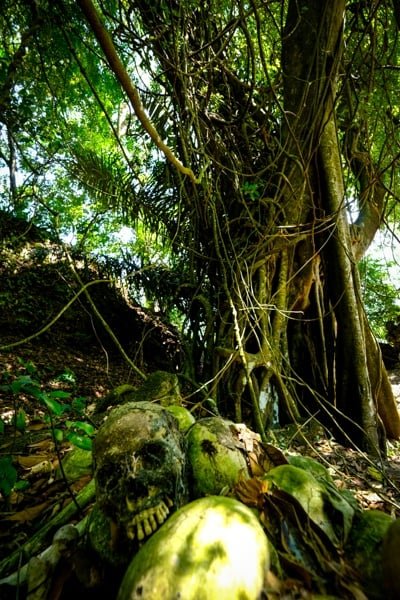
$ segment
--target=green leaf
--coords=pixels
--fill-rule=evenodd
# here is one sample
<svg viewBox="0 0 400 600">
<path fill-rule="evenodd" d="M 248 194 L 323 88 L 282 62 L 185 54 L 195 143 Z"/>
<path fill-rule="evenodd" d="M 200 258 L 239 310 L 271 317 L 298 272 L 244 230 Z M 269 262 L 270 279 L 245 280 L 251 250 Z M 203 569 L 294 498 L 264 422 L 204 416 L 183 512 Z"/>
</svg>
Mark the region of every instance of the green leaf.
<svg viewBox="0 0 400 600">
<path fill-rule="evenodd" d="M 67 433 L 66 438 L 72 443 L 79 448 L 86 450 L 91 450 L 92 448 L 92 440 L 88 437 L 86 435 L 82 435 L 75 432 L 71 432 Z"/>
<path fill-rule="evenodd" d="M 39 383 L 35 380 L 32 379 L 30 375 L 23 375 L 18 377 L 11 383 L 10 388 L 13 394 L 18 394 L 22 391 L 29 393 L 33 393 L 40 389 Z"/>
<path fill-rule="evenodd" d="M 47 396 L 51 398 L 64 399 L 66 399 L 70 397 L 72 393 L 61 390 L 55 390 L 47 393 Z"/>
<path fill-rule="evenodd" d="M 58 416 L 59 416 L 63 413 L 64 409 L 64 408 L 60 403 L 55 400 L 51 398 L 46 394 L 42 394 L 42 400 L 48 409 L 54 414 Z"/>
<path fill-rule="evenodd" d="M 71 405 L 72 409 L 78 414 L 82 414 L 86 407 L 86 398 L 82 397 L 77 397 L 72 400 Z"/>
<path fill-rule="evenodd" d="M 5 424 L 3 420 L 1 418 L 0 421 L 0 434 L 4 434 L 5 432 Z"/>
<path fill-rule="evenodd" d="M 21 407 L 17 412 L 15 416 L 15 424 L 16 428 L 18 431 L 23 432 L 26 430 L 27 421 L 26 416 L 26 412 Z"/>
<path fill-rule="evenodd" d="M 95 427 L 91 424 L 86 422 L 78 421 L 67 421 L 66 424 L 68 428 L 73 429 L 73 428 L 82 430 L 83 431 L 89 436 L 94 434 L 95 432 Z"/>
<path fill-rule="evenodd" d="M 32 361 L 28 360 L 29 361 L 23 361 L 25 360 L 19 357 L 18 356 L 17 360 L 20 365 L 24 367 L 28 374 L 32 375 L 37 372 L 37 369 L 35 365 Z"/>
<path fill-rule="evenodd" d="M 14 488 L 16 490 L 22 491 L 30 487 L 30 485 L 28 481 L 24 480 L 20 480 L 16 482 Z"/>
<path fill-rule="evenodd" d="M 76 377 L 74 372 L 69 369 L 65 369 L 63 373 L 60 374 L 57 378 L 58 381 L 65 382 L 72 384 L 76 384 Z"/>
<path fill-rule="evenodd" d="M 9 496 L 16 482 L 17 478 L 17 472 L 12 463 L 12 460 L 10 456 L 0 457 L 0 490 L 5 497 Z"/>
<path fill-rule="evenodd" d="M 35 398 L 41 402 L 43 402 L 43 396 L 46 394 L 39 388 L 41 387 L 33 387 L 31 388 L 26 390 L 26 392 L 30 394 Z"/>
<path fill-rule="evenodd" d="M 58 429 L 54 429 L 53 432 L 54 437 L 57 442 L 62 442 L 64 438 L 64 432 L 60 429 L 56 428 Z"/>
</svg>

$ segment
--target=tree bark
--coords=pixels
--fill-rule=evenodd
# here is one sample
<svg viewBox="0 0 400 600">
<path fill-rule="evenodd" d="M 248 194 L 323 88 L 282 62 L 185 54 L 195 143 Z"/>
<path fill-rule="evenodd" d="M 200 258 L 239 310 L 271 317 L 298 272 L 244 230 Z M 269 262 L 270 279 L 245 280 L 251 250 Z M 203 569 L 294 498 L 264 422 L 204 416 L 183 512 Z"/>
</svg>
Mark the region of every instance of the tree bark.
<svg viewBox="0 0 400 600">
<path fill-rule="evenodd" d="M 312 286 L 320 286 L 325 295 L 324 302 L 309 312 L 320 324 L 320 336 L 314 326 L 312 338 L 306 334 L 311 331 L 309 323 L 301 323 L 298 315 L 293 315 L 297 322 L 292 325 L 292 356 L 296 373 L 305 375 L 306 386 L 314 389 L 313 396 L 329 416 L 328 422 L 345 442 L 359 446 L 374 454 L 379 454 L 384 448 L 384 433 L 377 411 L 378 399 L 372 388 L 369 355 L 372 349 L 365 336 L 364 317 L 356 264 L 347 216 L 340 152 L 335 121 L 335 108 L 337 75 L 342 49 L 342 32 L 345 1 L 335 2 L 316 0 L 312 2 L 293 0 L 289 4 L 283 51 L 285 104 L 290 153 L 299 167 L 293 167 L 288 176 L 291 188 L 298 193 L 301 174 L 307 183 L 302 199 L 302 219 L 308 213 L 314 220 L 314 229 L 308 236 L 308 257 L 296 275 L 304 289 L 306 270 L 304 264 L 310 263 L 319 253 L 322 258 L 324 285 L 320 284 L 315 273 L 308 288 L 308 304 L 303 304 L 303 311 L 318 299 L 316 294 L 311 295 Z M 377 186 L 376 192 L 356 225 L 365 229 L 369 242 L 375 233 L 383 201 L 382 186 Z M 400 422 L 393 398 L 388 395 L 385 405 L 395 422 L 394 427 L 385 425 L 389 435 L 398 436 Z M 324 215 L 327 235 L 315 235 L 317 211 Z M 318 368 L 302 363 L 302 356 L 314 361 L 319 359 L 322 363 Z M 358 245 L 357 256 L 364 251 L 367 242 Z M 363 193 L 368 184 L 364 180 Z M 332 311 L 333 321 L 327 311 Z"/>
<path fill-rule="evenodd" d="M 335 392 L 336 408 L 350 419 L 348 427 L 343 424 L 343 430 L 350 443 L 354 442 L 374 454 L 378 454 L 383 445 L 383 440 L 379 439 L 376 405 L 373 398 L 367 363 L 367 351 L 363 325 L 363 317 L 358 280 L 355 262 L 352 254 L 349 227 L 346 215 L 345 198 L 335 123 L 331 114 L 322 132 L 319 152 L 322 175 L 325 181 L 326 208 L 335 220 L 335 229 L 327 246 L 328 258 L 326 262 L 328 266 L 327 276 L 331 300 L 337 323 L 336 356 L 336 388 Z"/>
<path fill-rule="evenodd" d="M 193 172 L 191 168 L 184 166 L 167 144 L 163 141 L 161 137 L 145 112 L 140 96 L 118 54 L 110 35 L 102 23 L 95 7 L 91 0 L 78 0 L 78 3 L 84 13 L 87 20 L 90 25 L 97 40 L 101 47 L 110 67 L 129 99 L 136 115 L 143 127 L 157 147 L 163 152 L 165 156 L 183 175 L 187 175 L 195 185 L 200 183 Z"/>
<path fill-rule="evenodd" d="M 351 231 L 347 219 L 342 168 L 335 121 L 337 82 L 342 53 L 345 0 L 290 0 L 282 5 L 287 17 L 283 32 L 273 17 L 276 46 L 282 41 L 282 81 L 276 78 L 272 86 L 265 53 L 272 50 L 263 34 L 263 19 L 267 21 L 274 8 L 250 4 L 246 14 L 241 3 L 234 4 L 233 19 L 222 13 L 212 24 L 201 9 L 190 10 L 183 4 L 178 12 L 167 3 L 136 0 L 130 3 L 129 21 L 135 10 L 147 39 L 160 66 L 158 82 L 172 102 L 174 121 L 169 132 L 176 136 L 178 152 L 185 164 L 197 165 L 205 156 L 209 166 L 198 186 L 170 172 L 189 226 L 181 247 L 189 248 L 191 303 L 192 340 L 198 378 L 210 382 L 210 392 L 224 414 L 253 421 L 262 434 L 270 415 L 270 407 L 279 395 L 281 413 L 294 420 L 299 410 L 325 412 L 330 428 L 343 433 L 341 438 L 377 453 L 384 442 L 377 413 L 377 386 L 380 390 L 380 406 L 384 387 L 372 378 L 370 350 L 365 349 L 367 340 L 355 260 L 372 238 L 381 217 L 384 189 L 379 180 L 371 187 L 371 164 L 356 152 L 350 158 L 365 209 Z M 238 75 L 232 73 L 233 42 L 236 35 L 248 46 L 248 63 Z M 363 244 L 355 244 L 354 232 L 363 234 Z M 257 44 L 252 37 L 253 27 L 258 31 Z M 389 398 L 390 415 L 395 404 Z"/>
</svg>

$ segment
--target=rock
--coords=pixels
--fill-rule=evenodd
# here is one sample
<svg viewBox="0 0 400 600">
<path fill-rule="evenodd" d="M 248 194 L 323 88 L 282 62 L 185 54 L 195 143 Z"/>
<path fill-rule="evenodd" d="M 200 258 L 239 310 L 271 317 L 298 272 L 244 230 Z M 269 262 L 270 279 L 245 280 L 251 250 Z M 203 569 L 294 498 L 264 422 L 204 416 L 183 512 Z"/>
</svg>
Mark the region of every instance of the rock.
<svg viewBox="0 0 400 600">
<path fill-rule="evenodd" d="M 132 551 L 129 545 L 120 544 L 120 538 L 117 534 L 115 523 L 108 517 L 104 513 L 100 508 L 97 503 L 95 503 L 90 514 L 88 525 L 88 535 L 90 546 L 105 564 L 117 568 L 121 567 L 126 568 L 129 562 L 129 553 Z"/>
<path fill-rule="evenodd" d="M 180 431 L 184 433 L 195 423 L 195 419 L 193 415 L 185 408 L 181 406 L 175 405 L 167 406 L 166 405 L 165 410 L 173 415 L 178 422 L 178 426 Z"/>
<path fill-rule="evenodd" d="M 113 409 L 104 423 L 99 429 L 93 444 L 94 472 L 97 502 L 106 515 L 112 519 L 128 539 L 140 543 L 160 526 L 171 512 L 184 504 L 187 500 L 185 441 L 175 417 L 158 404 L 147 402 L 129 402 Z"/>
<path fill-rule="evenodd" d="M 261 479 L 292 496 L 301 506 L 309 517 L 329 538 L 333 544 L 338 545 L 342 540 L 347 538 L 354 514 L 354 509 L 340 493 L 334 485 L 322 478 L 318 479 L 310 472 L 290 464 L 274 467 Z M 314 472 L 320 473 L 319 469 L 314 466 Z"/>
<path fill-rule="evenodd" d="M 312 475 L 318 480 L 324 483 L 328 483 L 333 484 L 333 480 L 327 468 L 317 461 L 308 456 L 294 455 L 289 455 L 287 458 L 289 464 L 302 469 L 308 472 Z"/>
<path fill-rule="evenodd" d="M 157 371 L 151 373 L 140 387 L 136 388 L 128 384 L 123 384 L 116 387 L 108 394 L 98 400 L 95 412 L 97 413 L 102 412 L 112 406 L 118 406 L 127 402 L 154 402 L 159 404 L 164 407 L 175 405 L 182 406 L 182 399 L 180 391 L 178 378 L 176 374 L 164 371 Z"/>
</svg>

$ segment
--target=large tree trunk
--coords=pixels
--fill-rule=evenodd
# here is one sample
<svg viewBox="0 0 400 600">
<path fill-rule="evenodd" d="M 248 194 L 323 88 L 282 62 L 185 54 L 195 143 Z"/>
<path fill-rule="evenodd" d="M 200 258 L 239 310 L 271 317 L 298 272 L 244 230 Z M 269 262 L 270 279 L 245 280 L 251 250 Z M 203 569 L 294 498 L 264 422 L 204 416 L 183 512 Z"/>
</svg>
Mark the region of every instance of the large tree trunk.
<svg viewBox="0 0 400 600">
<path fill-rule="evenodd" d="M 289 3 L 285 42 L 283 46 L 284 75 L 286 80 L 285 106 L 290 113 L 289 121 L 297 162 L 303 165 L 303 175 L 308 181 L 308 195 L 313 212 L 324 218 L 326 234 L 309 234 L 309 262 L 319 253 L 321 258 L 318 276 L 313 278 L 314 294 L 308 298 L 310 303 L 306 317 L 317 320 L 317 326 L 297 321 L 292 326 L 292 356 L 294 369 L 312 392 L 311 410 L 317 410 L 323 420 L 345 441 L 362 447 L 376 454 L 384 447 L 384 432 L 378 412 L 379 405 L 389 436 L 398 437 L 400 432 L 399 418 L 390 388 L 378 389 L 370 367 L 378 357 L 372 343 L 367 344 L 365 322 L 356 263 L 347 216 L 340 152 L 335 120 L 335 108 L 337 71 L 341 56 L 344 1 L 334 2 L 317 0 L 313 2 L 297 0 Z M 298 275 L 300 280 L 308 276 L 306 270 L 300 268 Z M 371 239 L 371 219 L 368 219 L 368 234 Z M 308 360 L 321 363 L 310 367 Z M 380 371 L 385 371 L 379 356 Z M 291 189 L 299 189 L 296 181 Z M 314 220 L 314 232 L 319 230 Z"/>
<path fill-rule="evenodd" d="M 389 436 L 400 437 L 400 422 L 378 351 L 366 324 L 360 296 L 356 262 L 372 238 L 381 218 L 384 186 L 371 186 L 372 161 L 353 144 L 350 161 L 367 209 L 350 229 L 347 219 L 340 150 L 335 119 L 338 71 L 343 48 L 344 0 L 288 0 L 285 28 L 280 30 L 278 14 L 283 20 L 286 3 L 282 3 L 281 15 L 275 3 L 250 4 L 246 9 L 241 1 L 214 14 L 214 20 L 204 16 L 204 10 L 186 3 L 174 4 L 134 0 L 126 16 L 127 28 L 134 26 L 133 11 L 141 21 L 140 29 L 162 69 L 157 77 L 171 101 L 167 131 L 175 141 L 177 156 L 202 177 L 182 177 L 183 169 L 165 169 L 164 176 L 176 196 L 178 226 L 170 238 L 180 240 L 179 252 L 187 252 L 190 269 L 181 289 L 192 290 L 189 315 L 192 374 L 204 381 L 221 410 L 238 420 L 247 419 L 263 434 L 279 404 L 279 418 L 297 419 L 300 413 L 315 414 L 347 443 L 358 444 L 377 454 L 385 442 L 378 411 Z M 281 42 L 283 82 L 277 77 L 272 85 L 266 58 Z M 249 52 L 236 72 L 233 59 L 237 54 L 236 37 Z M 269 35 L 263 27 L 275 10 Z M 363 242 L 354 245 L 353 233 Z"/>
</svg>

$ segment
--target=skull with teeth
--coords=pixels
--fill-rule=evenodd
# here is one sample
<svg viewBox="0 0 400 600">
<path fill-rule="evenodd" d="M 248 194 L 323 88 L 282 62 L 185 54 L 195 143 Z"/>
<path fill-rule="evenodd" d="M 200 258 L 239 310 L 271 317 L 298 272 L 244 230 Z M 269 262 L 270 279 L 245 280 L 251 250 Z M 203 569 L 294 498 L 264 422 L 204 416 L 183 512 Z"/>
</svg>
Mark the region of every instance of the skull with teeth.
<svg viewBox="0 0 400 600">
<path fill-rule="evenodd" d="M 97 433 L 93 449 L 97 502 L 105 514 L 112 519 L 125 534 L 128 539 L 140 542 L 155 531 L 167 518 L 170 512 L 178 508 L 187 501 L 187 489 L 185 463 L 184 440 L 175 418 L 160 406 L 149 402 L 131 402 L 114 409 Z"/>
</svg>

